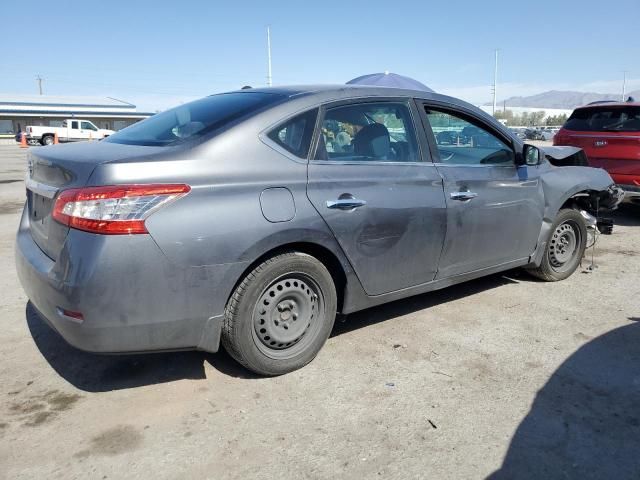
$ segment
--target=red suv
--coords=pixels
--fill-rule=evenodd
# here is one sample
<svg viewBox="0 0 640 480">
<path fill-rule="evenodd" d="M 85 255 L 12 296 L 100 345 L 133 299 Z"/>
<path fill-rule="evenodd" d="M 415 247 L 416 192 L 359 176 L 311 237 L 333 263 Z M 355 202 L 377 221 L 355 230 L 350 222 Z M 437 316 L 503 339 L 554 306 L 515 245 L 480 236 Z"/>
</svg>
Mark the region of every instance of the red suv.
<svg viewBox="0 0 640 480">
<path fill-rule="evenodd" d="M 625 200 L 640 201 L 640 102 L 597 102 L 575 109 L 570 117 L 554 138 L 554 145 L 561 146 L 575 146 L 581 148 L 586 152 L 590 166 L 604 168 L 619 186 L 625 190 Z"/>
</svg>

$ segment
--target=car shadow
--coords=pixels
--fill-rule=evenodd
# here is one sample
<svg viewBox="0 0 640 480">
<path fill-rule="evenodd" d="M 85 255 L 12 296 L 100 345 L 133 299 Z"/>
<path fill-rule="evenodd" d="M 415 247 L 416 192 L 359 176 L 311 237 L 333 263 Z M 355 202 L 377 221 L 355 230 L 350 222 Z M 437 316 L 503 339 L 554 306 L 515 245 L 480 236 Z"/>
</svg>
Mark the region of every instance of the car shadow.
<svg viewBox="0 0 640 480">
<path fill-rule="evenodd" d="M 640 204 L 634 204 L 626 203 L 621 205 L 618 209 L 610 213 L 606 213 L 602 214 L 603 217 L 612 218 L 614 221 L 614 232 L 615 230 L 615 225 L 626 226 L 640 226 Z"/>
<path fill-rule="evenodd" d="M 640 375 L 637 370 L 640 363 L 640 323 L 634 323 L 616 329 L 592 340 L 579 349 L 560 366 L 537 394 L 529 412 L 517 428 L 500 469 L 488 477 L 492 480 L 515 479 L 640 479 Z M 628 317 L 635 321 L 639 317 Z"/>
<path fill-rule="evenodd" d="M 540 281 L 520 270 L 511 270 L 505 272 L 484 277 L 442 289 L 399 300 L 344 316 L 338 317 L 331 336 L 334 337 L 352 331 L 435 306 L 505 285 L 522 281 L 533 282 Z"/>
<path fill-rule="evenodd" d="M 184 351 L 138 354 L 102 355 L 81 351 L 70 345 L 44 321 L 29 301 L 25 313 L 28 327 L 39 351 L 50 365 L 60 376 L 80 390 L 91 392 L 100 392 L 133 388 L 185 379 L 206 380 L 204 365 L 206 362 L 223 374 L 233 377 L 247 379 L 262 378 L 244 368 L 229 356 L 223 348 L 216 354 L 193 351 Z M 517 269 L 501 274 L 492 275 L 441 290 L 397 301 L 343 317 L 335 325 L 332 336 L 362 328 L 443 303 L 511 283 L 516 283 L 521 275 L 528 280 L 531 278 Z"/>
<path fill-rule="evenodd" d="M 170 382 L 183 379 L 201 380 L 206 378 L 204 366 L 206 361 L 221 372 L 232 377 L 253 378 L 257 377 L 239 365 L 223 349 L 217 354 L 194 351 L 183 351 L 141 354 L 105 355 L 93 354 L 79 350 L 69 344 L 42 319 L 30 302 L 26 305 L 26 321 L 37 348 L 52 368 L 63 378 L 78 389 L 89 392 L 100 392 L 133 388 L 143 386 Z"/>
</svg>

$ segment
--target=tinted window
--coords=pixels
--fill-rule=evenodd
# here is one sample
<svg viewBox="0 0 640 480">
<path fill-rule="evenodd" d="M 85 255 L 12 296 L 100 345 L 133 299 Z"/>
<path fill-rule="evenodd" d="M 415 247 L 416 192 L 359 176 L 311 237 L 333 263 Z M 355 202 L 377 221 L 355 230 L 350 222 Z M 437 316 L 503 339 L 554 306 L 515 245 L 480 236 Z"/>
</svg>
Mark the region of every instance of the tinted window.
<svg viewBox="0 0 640 480">
<path fill-rule="evenodd" d="M 74 129 L 78 129 L 78 123 L 79 122 L 75 121 L 70 122 L 72 123 L 72 127 L 70 128 Z"/>
<path fill-rule="evenodd" d="M 575 110 L 564 126 L 565 129 L 576 131 L 605 131 L 636 132 L 640 131 L 640 107 L 635 106 L 615 107 L 610 107 L 602 106 L 598 107 L 583 108 Z"/>
<path fill-rule="evenodd" d="M 318 110 L 315 109 L 299 115 L 289 120 L 277 127 L 268 134 L 269 138 L 288 151 L 301 158 L 307 158 L 309 148 L 315 125 Z"/>
<path fill-rule="evenodd" d="M 419 161 L 416 139 L 407 105 L 402 103 L 368 103 L 344 106 L 328 109 L 322 124 L 322 131 L 315 159 L 326 160 L 400 162 Z"/>
<path fill-rule="evenodd" d="M 285 98 L 283 95 L 259 92 L 239 92 L 215 95 L 182 105 L 158 114 L 124 129 L 115 134 L 108 137 L 105 141 L 133 145 L 164 146 L 182 143 L 187 140 L 203 136 L 232 122 L 256 112 Z"/>
<path fill-rule="evenodd" d="M 470 164 L 484 164 L 489 165 L 514 163 L 514 153 L 511 147 L 488 130 L 475 124 L 456 114 L 427 108 L 426 113 L 434 135 L 439 153 L 441 163 L 461 165 Z"/>
<path fill-rule="evenodd" d="M 82 121 L 81 124 L 81 129 L 96 131 L 97 129 L 92 123 L 84 121 Z"/>
</svg>

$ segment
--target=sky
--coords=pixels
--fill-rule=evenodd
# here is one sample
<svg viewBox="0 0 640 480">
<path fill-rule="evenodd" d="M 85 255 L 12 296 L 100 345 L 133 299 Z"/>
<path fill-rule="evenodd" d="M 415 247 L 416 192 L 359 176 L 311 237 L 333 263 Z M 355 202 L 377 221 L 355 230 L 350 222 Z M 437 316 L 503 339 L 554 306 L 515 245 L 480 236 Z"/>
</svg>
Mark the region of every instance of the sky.
<svg viewBox="0 0 640 480">
<path fill-rule="evenodd" d="M 263 86 L 267 81 L 266 27 L 271 27 L 273 85 L 324 83 L 343 83 L 357 76 L 386 70 L 418 79 L 435 90 L 478 104 L 491 102 L 495 49 L 499 49 L 498 99 L 539 93 L 551 89 L 621 93 L 623 72 L 627 70 L 627 90 L 640 89 L 640 36 L 637 32 L 640 15 L 640 0 L 592 1 L 425 1 L 277 1 L 110 0 L 106 2 L 31 0 L 16 7 L 2 8 L 13 12 L 2 21 L 1 31 L 5 53 L 0 64 L 0 93 L 37 94 L 36 75 L 42 76 L 44 94 L 110 96 L 135 103 L 139 110 L 156 111 L 212 93 L 237 89 L 244 85 Z"/>
</svg>

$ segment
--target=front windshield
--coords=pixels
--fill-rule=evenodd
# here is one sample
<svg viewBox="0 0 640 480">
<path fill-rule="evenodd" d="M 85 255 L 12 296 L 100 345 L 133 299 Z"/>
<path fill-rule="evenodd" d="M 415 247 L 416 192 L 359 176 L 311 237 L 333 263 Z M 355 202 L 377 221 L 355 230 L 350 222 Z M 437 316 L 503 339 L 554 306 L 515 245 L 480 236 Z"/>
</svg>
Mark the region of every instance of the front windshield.
<svg viewBox="0 0 640 480">
<path fill-rule="evenodd" d="M 145 120 L 130 126 L 108 137 L 105 142 L 133 145 L 156 146 L 166 146 L 178 144 L 190 139 L 200 137 L 221 127 L 228 123 L 260 110 L 283 99 L 284 95 L 260 92 L 236 92 L 214 95 L 191 102 L 157 114 Z"/>
</svg>

